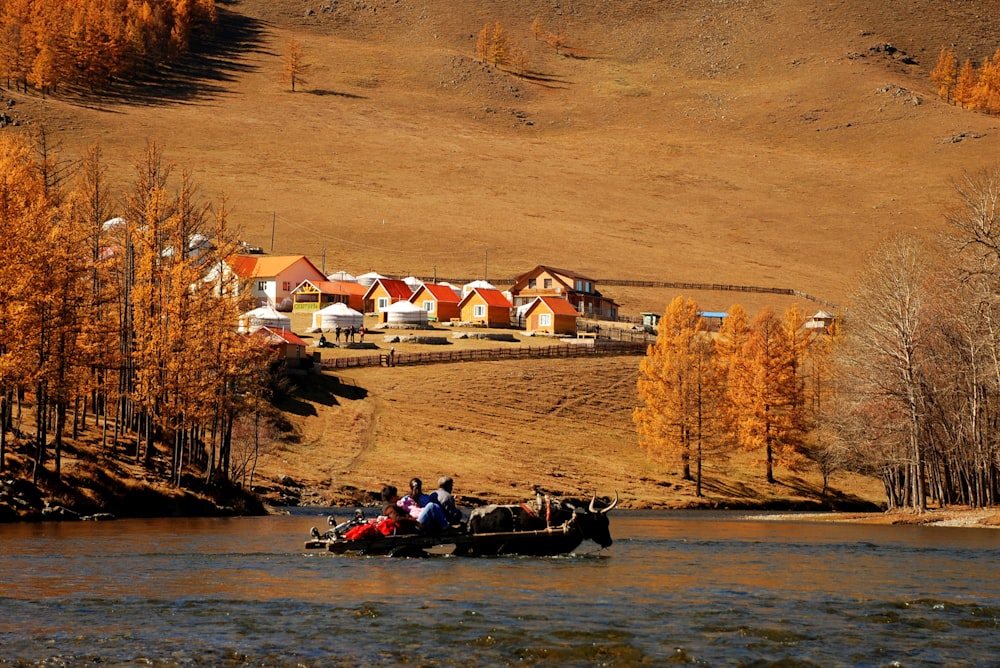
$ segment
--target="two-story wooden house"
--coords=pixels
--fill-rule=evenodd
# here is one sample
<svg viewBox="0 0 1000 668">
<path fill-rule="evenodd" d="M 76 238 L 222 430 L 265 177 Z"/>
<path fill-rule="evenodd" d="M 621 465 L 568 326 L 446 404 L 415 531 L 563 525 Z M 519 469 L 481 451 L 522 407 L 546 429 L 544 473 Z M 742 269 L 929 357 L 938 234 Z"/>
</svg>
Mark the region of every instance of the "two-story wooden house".
<svg viewBox="0 0 1000 668">
<path fill-rule="evenodd" d="M 595 280 L 572 271 L 541 265 L 517 277 L 514 284 L 509 290 L 515 307 L 530 304 L 536 297 L 551 297 L 564 299 L 582 316 L 598 319 L 616 320 L 618 316 L 618 305 L 613 300 L 602 295 L 596 288 Z"/>
</svg>

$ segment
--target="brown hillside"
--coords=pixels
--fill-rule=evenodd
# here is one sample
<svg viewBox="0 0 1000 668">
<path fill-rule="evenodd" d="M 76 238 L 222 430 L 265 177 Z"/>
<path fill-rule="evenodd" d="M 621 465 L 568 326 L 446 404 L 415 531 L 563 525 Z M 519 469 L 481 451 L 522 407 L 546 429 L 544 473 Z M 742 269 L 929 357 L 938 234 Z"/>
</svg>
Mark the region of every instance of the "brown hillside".
<svg viewBox="0 0 1000 668">
<path fill-rule="evenodd" d="M 956 44 L 960 55 L 988 55 L 1000 42 L 1000 19 L 989 2 L 842 2 L 811 9 L 791 1 L 711 3 L 599 2 L 347 2 L 244 0 L 226 4 L 223 16 L 236 48 L 226 51 L 210 77 L 185 81 L 176 90 L 162 86 L 135 102 L 19 99 L 18 113 L 49 125 L 70 152 L 98 139 L 123 179 L 147 138 L 157 138 L 178 165 L 192 170 L 207 197 L 227 193 L 248 240 L 264 247 L 280 253 L 303 252 L 329 269 L 427 275 L 510 277 L 540 262 L 573 268 L 592 276 L 788 286 L 841 302 L 862 257 L 879 239 L 900 231 L 929 232 L 939 228 L 955 174 L 996 161 L 998 119 L 946 106 L 934 98 L 927 77 L 942 44 Z M 500 20 L 531 53 L 533 79 L 523 79 L 474 63 L 474 35 L 486 21 Z M 303 90 L 293 95 L 277 82 L 285 44 L 293 34 L 302 40 L 312 67 Z M 529 25 L 536 15 L 549 30 L 562 29 L 573 55 L 560 57 L 530 36 Z M 622 299 L 637 310 L 662 309 L 664 299 L 627 295 Z M 888 43 L 900 50 L 892 54 L 872 49 Z"/>
<path fill-rule="evenodd" d="M 879 240 L 898 233 L 934 234 L 953 200 L 949 181 L 963 171 L 991 165 L 1000 155 L 1000 120 L 948 106 L 935 98 L 927 76 L 942 45 L 955 45 L 960 58 L 990 55 L 1000 44 L 1000 16 L 992 1 L 945 2 L 844 0 L 819 6 L 785 0 L 710 2 L 464 0 L 238 0 L 220 5 L 226 33 L 214 57 L 146 86 L 131 99 L 46 99 L 9 93 L 17 119 L 46 126 L 70 153 L 99 140 L 121 183 L 149 137 L 157 139 L 177 166 L 190 169 L 207 198 L 225 193 L 248 241 L 278 253 L 303 253 L 332 270 L 503 279 L 544 263 L 602 277 L 791 287 L 842 304 L 866 254 Z M 326 406 L 299 420 L 305 443 L 331 448 L 308 463 L 334 484 L 402 481 L 413 471 L 450 471 L 463 477 L 470 492 L 538 470 L 576 485 L 596 477 L 588 462 L 626 461 L 638 467 L 629 417 L 636 360 L 627 358 L 590 368 L 560 363 L 436 367 L 358 372 L 354 381 L 370 390 L 369 399 Z M 484 23 L 500 21 L 531 55 L 530 76 L 522 78 L 475 63 L 475 35 Z M 293 35 L 302 42 L 312 67 L 298 93 L 278 83 L 284 47 Z M 604 289 L 629 312 L 661 310 L 672 295 L 669 291 Z M 529 26 L 536 16 L 548 31 L 562 30 L 570 48 L 561 56 L 531 37 Z M 739 294 L 695 294 L 705 309 L 761 303 Z M 544 388 L 524 406 L 499 393 L 523 394 L 528 377 Z M 572 472 L 559 464 L 570 447 L 577 454 Z M 603 469 L 604 483 L 622 472 Z"/>
</svg>

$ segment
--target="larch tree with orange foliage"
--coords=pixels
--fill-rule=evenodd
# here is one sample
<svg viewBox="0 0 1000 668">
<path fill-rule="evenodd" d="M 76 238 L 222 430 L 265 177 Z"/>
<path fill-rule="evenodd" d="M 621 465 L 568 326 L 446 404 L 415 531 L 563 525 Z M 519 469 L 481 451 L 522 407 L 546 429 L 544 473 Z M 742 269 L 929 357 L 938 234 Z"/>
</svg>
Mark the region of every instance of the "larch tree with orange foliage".
<svg viewBox="0 0 1000 668">
<path fill-rule="evenodd" d="M 783 320 L 774 313 L 773 309 L 765 308 L 751 322 L 747 339 L 731 363 L 728 375 L 727 396 L 732 406 L 739 446 L 748 451 L 763 451 L 767 482 L 775 483 L 774 466 L 777 461 L 795 465 L 801 447 L 804 433 L 804 417 L 803 384 L 798 372 L 799 361 L 798 354 L 799 343 L 790 332 L 794 316 L 790 315 Z"/>
<path fill-rule="evenodd" d="M 544 38 L 546 34 L 539 17 L 535 17 L 531 25 L 530 29 L 533 36 L 536 40 L 540 40 Z"/>
<path fill-rule="evenodd" d="M 731 377 L 734 373 L 734 366 L 749 336 L 749 318 L 744 308 L 739 304 L 732 304 L 722 321 L 715 342 L 715 364 L 720 390 L 727 395 Z M 733 407 L 727 399 L 722 401 L 720 409 L 721 429 L 728 441 L 735 443 L 739 442 L 739 422 L 736 418 Z"/>
<path fill-rule="evenodd" d="M 991 61 L 990 57 L 985 59 L 979 71 L 979 76 L 972 94 L 974 108 L 988 113 L 1000 113 L 1000 48 Z"/>
<path fill-rule="evenodd" d="M 283 61 L 283 65 L 281 73 L 281 81 L 290 85 L 291 91 L 295 93 L 297 84 L 307 83 L 305 76 L 310 66 L 305 60 L 303 45 L 299 40 L 292 38 L 288 43 Z"/>
<path fill-rule="evenodd" d="M 40 235 L 49 207 L 44 178 L 35 161 L 29 144 L 22 136 L 3 134 L 0 138 L 0 227 L 5 231 L 0 236 L 0 279 L 6 287 L 0 301 L 0 469 L 5 468 L 8 437 L 13 427 L 14 397 L 34 387 L 40 376 L 39 371 L 45 362 L 44 340 L 39 340 L 48 330 L 31 329 L 38 323 L 36 300 L 41 298 L 39 287 L 35 280 L 45 260 L 39 255 L 46 247 Z M 44 459 L 44 437 L 36 451 L 36 475 L 38 454 Z"/>
<path fill-rule="evenodd" d="M 476 51 L 477 59 L 489 65 L 497 67 L 509 64 L 512 56 L 512 45 L 508 33 L 498 20 L 492 26 L 488 23 L 483 26 L 477 36 Z"/>
<path fill-rule="evenodd" d="M 696 495 L 701 496 L 703 465 L 709 433 L 708 425 L 716 419 L 718 378 L 715 374 L 712 362 L 713 342 L 694 301 L 677 296 L 668 306 L 659 323 L 656 343 L 649 346 L 646 357 L 641 361 L 638 391 L 643 404 L 634 410 L 633 415 L 640 441 L 652 458 L 680 462 L 684 479 L 696 481 Z M 693 477 L 690 469 L 693 460 L 696 472 Z"/>
<path fill-rule="evenodd" d="M 958 71 L 956 54 L 954 50 L 945 47 L 941 50 L 937 64 L 931 73 L 931 80 L 938 86 L 938 95 L 947 101 L 951 101 L 952 97 L 952 93 L 957 79 Z"/>
<path fill-rule="evenodd" d="M 193 39 L 208 33 L 218 18 L 213 0 L 5 0 L 0 6 L 0 57 L 7 80 L 26 92 L 32 85 L 43 94 L 55 91 L 63 82 L 78 85 L 89 85 L 93 90 L 109 85 L 114 77 L 128 77 L 140 72 L 154 70 L 187 54 Z"/>
</svg>

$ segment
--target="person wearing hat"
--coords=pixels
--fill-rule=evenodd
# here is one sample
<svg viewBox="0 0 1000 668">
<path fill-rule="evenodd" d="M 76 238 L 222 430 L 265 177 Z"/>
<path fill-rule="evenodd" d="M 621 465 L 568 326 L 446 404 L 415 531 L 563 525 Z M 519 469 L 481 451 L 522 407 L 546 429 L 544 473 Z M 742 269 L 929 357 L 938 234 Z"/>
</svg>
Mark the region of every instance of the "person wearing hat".
<svg viewBox="0 0 1000 668">
<path fill-rule="evenodd" d="M 451 525 L 457 525 L 463 523 L 463 514 L 457 507 L 452 493 L 453 487 L 453 479 L 447 476 L 442 476 L 438 482 L 439 488 L 430 495 L 432 501 L 437 503 L 441 508 L 446 518 Z"/>
</svg>

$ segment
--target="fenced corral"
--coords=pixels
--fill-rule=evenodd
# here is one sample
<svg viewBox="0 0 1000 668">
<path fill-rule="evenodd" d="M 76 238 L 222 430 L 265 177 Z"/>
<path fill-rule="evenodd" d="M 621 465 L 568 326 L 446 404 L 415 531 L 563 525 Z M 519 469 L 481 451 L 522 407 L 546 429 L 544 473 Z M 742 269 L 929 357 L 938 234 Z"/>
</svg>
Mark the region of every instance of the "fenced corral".
<svg viewBox="0 0 1000 668">
<path fill-rule="evenodd" d="M 831 308 L 837 309 L 837 305 L 826 300 L 795 289 L 761 286 L 675 282 L 635 280 L 601 279 L 600 282 L 602 286 L 638 287 L 723 292 L 737 292 L 774 294 L 798 297 Z"/>
<path fill-rule="evenodd" d="M 618 341 L 598 341 L 586 344 L 569 344 L 538 346 L 522 346 L 514 348 L 504 348 L 446 351 L 400 353 L 392 352 L 373 355 L 327 358 L 322 361 L 322 368 L 327 369 L 338 369 L 377 366 L 398 366 L 407 365 L 524 359 L 587 357 L 604 356 L 645 355 L 647 348 L 646 342 Z"/>
</svg>

